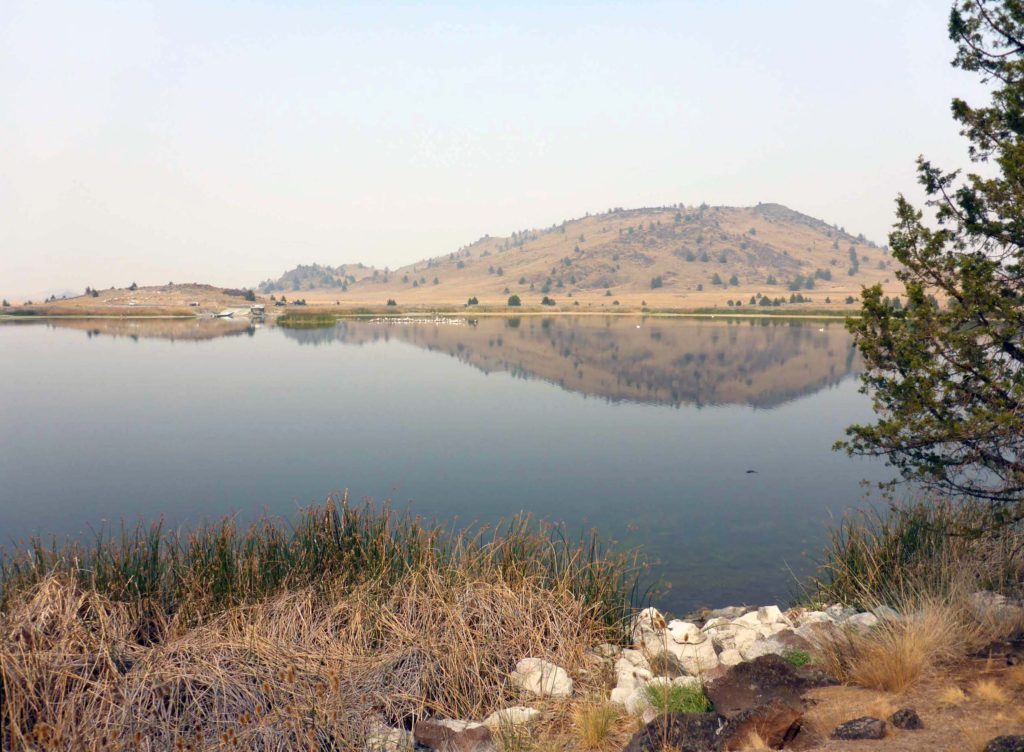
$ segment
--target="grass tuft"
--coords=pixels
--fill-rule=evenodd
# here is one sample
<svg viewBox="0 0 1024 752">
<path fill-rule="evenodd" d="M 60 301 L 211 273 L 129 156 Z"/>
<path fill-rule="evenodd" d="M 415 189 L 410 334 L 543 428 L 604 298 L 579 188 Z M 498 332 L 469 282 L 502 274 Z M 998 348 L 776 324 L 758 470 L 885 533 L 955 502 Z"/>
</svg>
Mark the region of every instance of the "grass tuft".
<svg viewBox="0 0 1024 752">
<path fill-rule="evenodd" d="M 609 738 L 613 730 L 613 725 L 619 716 L 618 709 L 607 703 L 600 702 L 580 705 L 576 709 L 573 716 L 573 722 L 580 745 L 585 749 L 592 750 L 600 748 Z"/>
<path fill-rule="evenodd" d="M 1010 702 L 1012 698 L 1009 692 L 1002 686 L 992 679 L 979 679 L 973 683 L 970 689 L 970 695 L 974 698 L 986 702 L 998 704 L 1006 704 Z"/>
<path fill-rule="evenodd" d="M 711 703 L 706 695 L 702 686 L 668 684 L 667 682 L 655 682 L 645 685 L 644 690 L 647 699 L 651 706 L 660 713 L 700 713 L 710 711 Z"/>
<path fill-rule="evenodd" d="M 821 656 L 825 669 L 842 681 L 849 682 L 871 689 L 895 692 L 905 689 L 941 666 L 951 664 L 986 641 L 984 630 L 963 611 L 943 601 L 925 600 L 915 608 L 904 606 L 904 612 L 911 615 L 901 620 L 885 620 L 871 631 L 843 630 L 825 637 L 821 647 Z"/>
<path fill-rule="evenodd" d="M 811 655 L 806 651 L 795 649 L 784 651 L 783 658 L 791 665 L 798 668 L 808 665 L 811 661 Z"/>
</svg>

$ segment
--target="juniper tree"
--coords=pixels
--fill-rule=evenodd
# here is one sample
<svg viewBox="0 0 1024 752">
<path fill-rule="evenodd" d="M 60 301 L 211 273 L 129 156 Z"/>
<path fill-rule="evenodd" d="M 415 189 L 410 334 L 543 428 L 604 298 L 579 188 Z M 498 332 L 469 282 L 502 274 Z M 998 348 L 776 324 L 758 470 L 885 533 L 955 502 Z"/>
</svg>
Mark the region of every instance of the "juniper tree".
<svg viewBox="0 0 1024 752">
<path fill-rule="evenodd" d="M 946 171 L 921 157 L 918 161 L 918 177 L 926 192 L 931 221 L 901 195 L 897 200 L 897 221 L 889 237 L 893 257 L 902 265 L 894 272 L 905 288 L 906 305 L 900 311 L 886 302 L 879 284 L 863 291 L 863 316 L 849 324 L 866 364 L 861 391 L 871 394 L 877 415 L 875 423 L 850 426 L 843 446 L 851 453 L 885 457 L 903 478 L 945 494 L 990 502 L 995 525 L 1024 519 L 1024 0 L 956 0 L 949 17 L 949 35 L 957 47 L 953 66 L 976 74 L 991 87 L 990 101 L 975 107 L 958 98 L 952 101 L 952 114 L 970 143 L 969 155 L 979 172 Z"/>
</svg>

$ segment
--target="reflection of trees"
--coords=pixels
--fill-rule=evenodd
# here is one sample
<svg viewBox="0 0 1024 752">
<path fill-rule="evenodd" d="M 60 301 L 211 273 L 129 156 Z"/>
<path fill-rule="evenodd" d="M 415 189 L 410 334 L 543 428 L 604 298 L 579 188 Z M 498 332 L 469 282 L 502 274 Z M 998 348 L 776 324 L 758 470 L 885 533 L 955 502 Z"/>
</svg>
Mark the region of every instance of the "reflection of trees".
<svg viewBox="0 0 1024 752">
<path fill-rule="evenodd" d="M 96 336 L 127 337 L 137 341 L 141 339 L 163 339 L 173 341 L 206 341 L 229 336 L 254 335 L 256 330 L 248 318 L 230 319 L 106 319 L 91 318 L 87 319 L 45 319 L 46 325 L 53 328 L 81 330 L 90 338 Z"/>
<path fill-rule="evenodd" d="M 709 404 L 738 403 L 767 408 L 837 383 L 860 367 L 851 339 L 842 324 L 764 319 L 740 320 L 687 320 L 580 317 L 484 318 L 460 321 L 460 325 L 426 323 L 390 323 L 382 321 L 344 321 L 332 328 L 316 330 L 282 330 L 286 336 L 305 344 L 343 343 L 358 344 L 394 339 L 449 355 L 486 372 L 506 372 L 517 378 L 546 380 L 565 389 L 608 399 L 666 404 Z"/>
</svg>

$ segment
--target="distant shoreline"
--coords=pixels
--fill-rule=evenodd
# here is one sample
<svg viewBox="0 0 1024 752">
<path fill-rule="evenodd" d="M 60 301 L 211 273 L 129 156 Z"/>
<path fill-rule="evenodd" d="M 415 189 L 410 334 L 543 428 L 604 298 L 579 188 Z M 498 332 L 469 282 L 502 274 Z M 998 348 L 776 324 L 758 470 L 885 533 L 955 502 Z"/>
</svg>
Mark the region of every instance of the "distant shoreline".
<svg viewBox="0 0 1024 752">
<path fill-rule="evenodd" d="M 326 310 L 311 307 L 304 309 L 290 309 L 286 313 L 293 316 L 333 316 L 340 319 L 401 318 L 405 317 L 427 319 L 438 316 L 519 318 L 524 317 L 581 317 L 602 316 L 656 318 L 702 318 L 843 320 L 860 317 L 859 311 L 846 314 L 827 311 L 807 311 L 801 312 L 786 310 L 774 312 L 739 313 L 727 310 L 691 309 L 652 310 L 586 311 L 546 310 L 534 308 L 519 310 L 427 309 L 405 310 Z M 106 320 L 185 320 L 213 318 L 205 315 L 162 313 L 127 313 L 123 314 L 82 312 L 78 313 L 45 313 L 34 311 L 0 315 L 0 321 L 69 320 L 95 319 Z M 279 315 L 269 314 L 267 320 L 272 323 Z"/>
</svg>

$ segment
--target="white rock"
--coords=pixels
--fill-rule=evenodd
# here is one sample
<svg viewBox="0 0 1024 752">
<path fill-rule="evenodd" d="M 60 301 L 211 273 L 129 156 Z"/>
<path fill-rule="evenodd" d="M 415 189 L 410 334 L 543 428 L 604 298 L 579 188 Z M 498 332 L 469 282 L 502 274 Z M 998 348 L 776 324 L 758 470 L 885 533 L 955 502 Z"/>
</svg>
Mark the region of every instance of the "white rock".
<svg viewBox="0 0 1024 752">
<path fill-rule="evenodd" d="M 441 719 L 434 721 L 439 725 L 443 726 L 457 732 L 480 727 L 485 724 L 480 722 L 458 719 Z"/>
<path fill-rule="evenodd" d="M 625 662 L 634 667 L 644 669 L 650 671 L 650 666 L 648 660 L 642 651 L 631 649 L 623 649 L 620 654 L 616 664 L 617 666 L 619 662 Z"/>
<path fill-rule="evenodd" d="M 741 606 L 731 606 L 712 610 L 706 614 L 708 618 L 715 618 L 720 617 L 728 619 L 734 619 L 744 614 L 748 609 Z"/>
<path fill-rule="evenodd" d="M 880 620 L 886 620 L 897 621 L 901 619 L 899 612 L 889 606 L 881 605 L 872 609 L 872 613 Z"/>
<path fill-rule="evenodd" d="M 623 705 L 626 712 L 630 714 L 638 713 L 650 706 L 650 703 L 643 685 L 630 690 L 618 688 L 612 690 L 610 698 L 610 702 Z"/>
<path fill-rule="evenodd" d="M 367 736 L 364 747 L 365 752 L 410 752 L 414 749 L 415 743 L 412 733 L 402 728 L 393 728 L 383 724 L 378 724 Z"/>
<path fill-rule="evenodd" d="M 511 726 L 527 724 L 539 718 L 541 714 L 539 710 L 523 706 L 514 706 L 494 712 L 484 720 L 483 725 L 492 731 Z"/>
<path fill-rule="evenodd" d="M 633 621 L 632 628 L 634 632 L 641 629 L 662 630 L 667 626 L 666 621 L 660 611 L 653 607 L 648 607 L 639 612 L 635 617 Z"/>
<path fill-rule="evenodd" d="M 877 625 L 879 621 L 878 617 L 869 612 L 855 614 L 844 620 L 844 624 L 858 629 L 865 630 L 869 629 Z"/>
<path fill-rule="evenodd" d="M 740 649 L 744 646 L 753 642 L 760 637 L 756 628 L 752 628 L 744 624 L 734 624 L 732 636 L 735 649 Z"/>
<path fill-rule="evenodd" d="M 643 667 L 636 666 L 621 658 L 616 663 L 615 667 L 616 677 L 616 687 L 631 690 L 649 679 L 653 678 L 653 674 L 651 670 Z"/>
<path fill-rule="evenodd" d="M 758 620 L 763 624 L 773 624 L 785 621 L 780 608 L 776 605 L 760 607 L 757 612 Z"/>
<path fill-rule="evenodd" d="M 831 622 L 832 618 L 824 611 L 806 611 L 800 615 L 797 621 L 798 626 L 802 626 L 806 624 L 825 622 Z"/>
<path fill-rule="evenodd" d="M 715 617 L 706 621 L 701 630 L 706 632 L 706 631 L 730 624 L 731 622 L 729 618 L 723 617 Z"/>
<path fill-rule="evenodd" d="M 758 640 L 740 649 L 740 653 L 744 661 L 751 661 L 761 656 L 770 654 L 783 655 L 788 649 L 788 647 L 772 637 L 768 639 Z"/>
<path fill-rule="evenodd" d="M 845 607 L 840 604 L 835 604 L 825 608 L 825 612 L 835 623 L 841 623 L 858 613 L 856 609 L 852 607 Z"/>
<path fill-rule="evenodd" d="M 733 666 L 743 662 L 743 658 L 739 650 L 733 649 L 726 649 L 721 652 L 718 657 L 721 664 L 725 666 Z"/>
<path fill-rule="evenodd" d="M 564 669 L 543 659 L 530 657 L 520 660 L 511 675 L 511 679 L 514 685 L 539 697 L 569 697 L 572 693 L 573 683 Z"/>
<path fill-rule="evenodd" d="M 718 657 L 712 641 L 706 639 L 696 644 L 688 643 L 677 643 L 673 640 L 668 647 L 668 651 L 677 657 L 687 674 L 698 674 L 711 670 L 718 666 Z"/>
<path fill-rule="evenodd" d="M 1006 631 L 1014 631 L 1014 628 L 1024 625 L 1024 609 L 1019 602 L 1011 601 L 1004 595 L 991 591 L 978 591 L 968 596 L 968 605 L 976 619 L 986 624 L 998 625 Z"/>
<path fill-rule="evenodd" d="M 671 639 L 677 643 L 687 643 L 694 644 L 705 641 L 707 637 L 694 623 L 677 620 L 673 620 L 668 625 L 667 631 Z"/>
<path fill-rule="evenodd" d="M 735 649 L 734 630 L 729 624 L 711 629 L 704 632 L 712 641 L 717 650 L 722 650 Z"/>
<path fill-rule="evenodd" d="M 602 643 L 595 647 L 591 652 L 596 655 L 603 658 L 613 658 L 619 655 L 622 649 L 618 646 L 608 643 Z"/>
<path fill-rule="evenodd" d="M 732 624 L 737 624 L 755 628 L 761 624 L 761 620 L 758 611 L 751 611 L 734 620 Z"/>
</svg>

